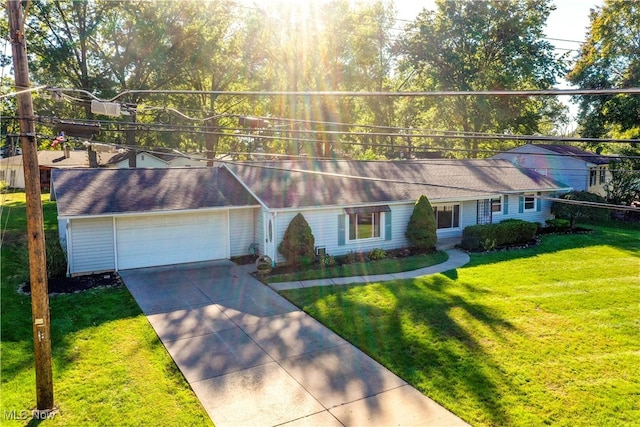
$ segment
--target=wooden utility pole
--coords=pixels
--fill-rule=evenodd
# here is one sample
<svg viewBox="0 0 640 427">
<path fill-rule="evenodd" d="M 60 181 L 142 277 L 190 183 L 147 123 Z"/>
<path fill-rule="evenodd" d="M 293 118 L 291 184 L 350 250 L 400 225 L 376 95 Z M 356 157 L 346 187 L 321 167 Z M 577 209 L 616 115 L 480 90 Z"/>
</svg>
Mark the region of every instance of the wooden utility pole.
<svg viewBox="0 0 640 427">
<path fill-rule="evenodd" d="M 26 43 L 24 31 L 25 19 L 20 0 L 8 0 L 7 7 L 9 14 L 9 21 L 17 97 L 17 106 L 20 128 L 20 140 L 22 149 L 26 199 L 27 231 L 34 342 L 37 401 L 37 409 L 41 411 L 49 411 L 54 409 L 51 351 L 50 322 L 43 215 L 42 207 L 33 106 L 30 89 Z"/>
</svg>

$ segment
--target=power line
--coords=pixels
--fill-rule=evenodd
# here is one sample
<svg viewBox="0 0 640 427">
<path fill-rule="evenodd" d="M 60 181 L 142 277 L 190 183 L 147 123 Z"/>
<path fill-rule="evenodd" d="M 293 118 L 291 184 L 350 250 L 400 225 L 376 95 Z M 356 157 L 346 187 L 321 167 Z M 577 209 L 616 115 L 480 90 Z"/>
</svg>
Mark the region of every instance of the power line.
<svg viewBox="0 0 640 427">
<path fill-rule="evenodd" d="M 88 91 L 81 89 L 49 88 L 47 90 L 51 91 L 83 93 L 92 99 L 104 102 L 113 102 L 125 96 L 137 94 L 178 95 L 193 95 L 242 96 L 251 97 L 274 96 L 323 97 L 421 97 L 444 96 L 552 96 L 607 95 L 626 94 L 635 95 L 640 94 L 640 87 L 630 88 L 588 89 L 546 89 L 524 90 L 497 90 L 459 91 L 449 90 L 427 91 L 397 91 L 393 92 L 367 91 L 230 91 L 220 90 L 212 91 L 190 90 L 168 90 L 160 89 L 148 90 L 136 89 L 123 91 L 109 99 L 100 99 Z"/>
</svg>

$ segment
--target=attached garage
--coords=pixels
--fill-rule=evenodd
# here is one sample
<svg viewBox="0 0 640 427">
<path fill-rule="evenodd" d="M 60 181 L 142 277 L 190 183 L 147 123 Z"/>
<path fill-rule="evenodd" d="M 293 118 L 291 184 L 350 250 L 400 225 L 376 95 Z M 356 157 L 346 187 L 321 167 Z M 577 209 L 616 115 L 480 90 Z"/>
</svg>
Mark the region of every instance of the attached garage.
<svg viewBox="0 0 640 427">
<path fill-rule="evenodd" d="M 203 261 L 229 258 L 228 211 L 219 212 L 169 214 L 163 215 L 124 217 L 116 219 L 116 233 L 117 261 L 118 269 L 124 269 Z"/>
<path fill-rule="evenodd" d="M 253 213 L 257 206 L 255 200 L 227 171 L 216 168 L 122 169 L 56 170 L 53 176 L 54 190 L 57 201 L 59 224 L 66 224 L 66 234 L 63 239 L 67 252 L 70 274 L 77 274 L 223 259 L 248 253 L 249 247 L 254 240 Z M 229 236 L 231 228 L 241 231 L 232 242 Z"/>
</svg>

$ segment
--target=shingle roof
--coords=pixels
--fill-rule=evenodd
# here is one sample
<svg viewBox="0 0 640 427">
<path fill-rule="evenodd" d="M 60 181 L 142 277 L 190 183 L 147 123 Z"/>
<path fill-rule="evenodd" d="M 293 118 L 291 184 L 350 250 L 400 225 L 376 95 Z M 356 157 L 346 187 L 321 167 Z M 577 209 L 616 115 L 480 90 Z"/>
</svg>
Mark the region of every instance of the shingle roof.
<svg viewBox="0 0 640 427">
<path fill-rule="evenodd" d="M 536 147 L 544 149 L 560 154 L 566 155 L 588 162 L 598 165 L 607 164 L 612 160 L 609 157 L 600 155 L 589 151 L 583 150 L 574 146 L 555 144 L 530 144 Z"/>
<path fill-rule="evenodd" d="M 228 171 L 217 168 L 164 168 L 154 169 L 55 169 L 52 174 L 59 216 L 77 216 L 209 208 L 217 207 L 254 205 L 258 204 Z"/>
<path fill-rule="evenodd" d="M 38 165 L 53 168 L 89 168 L 89 158 L 86 150 L 73 150 L 69 151 L 69 156 L 67 159 L 63 150 L 44 150 L 38 152 Z M 22 165 L 23 159 L 23 155 L 19 155 L 6 158 L 0 160 L 1 165 Z M 97 156 L 99 165 L 103 165 L 109 162 L 109 159 L 119 153 L 109 153 L 99 152 Z"/>
<path fill-rule="evenodd" d="M 420 195 L 426 195 L 431 201 L 460 200 L 509 193 L 532 191 L 553 191 L 565 188 L 562 184 L 530 170 L 518 168 L 506 160 L 484 159 L 480 160 L 441 160 L 364 162 L 350 161 L 292 161 L 234 164 L 227 166 L 261 200 L 270 208 L 292 208 L 326 206 L 344 206 L 417 200 Z M 301 172 L 301 170 L 333 174 L 337 176 Z M 351 178 L 355 176 L 380 180 L 367 180 Z"/>
</svg>

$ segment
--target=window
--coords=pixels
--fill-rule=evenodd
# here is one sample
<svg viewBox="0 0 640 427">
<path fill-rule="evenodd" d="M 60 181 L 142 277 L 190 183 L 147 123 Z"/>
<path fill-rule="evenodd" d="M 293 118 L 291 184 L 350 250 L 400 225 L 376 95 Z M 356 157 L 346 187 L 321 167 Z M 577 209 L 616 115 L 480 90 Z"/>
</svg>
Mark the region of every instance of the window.
<svg viewBox="0 0 640 427">
<path fill-rule="evenodd" d="M 524 197 L 524 211 L 531 211 L 536 209 L 536 202 L 535 195 L 533 194 L 525 194 Z"/>
<path fill-rule="evenodd" d="M 17 170 L 13 169 L 9 171 L 9 186 L 11 187 L 15 187 L 16 185 L 16 171 Z"/>
<path fill-rule="evenodd" d="M 458 228 L 459 226 L 460 209 L 460 205 L 456 204 L 457 205 L 450 205 L 438 206 L 434 207 L 434 212 L 436 219 L 437 229 Z"/>
<path fill-rule="evenodd" d="M 502 196 L 499 197 L 491 199 L 491 212 L 494 213 L 502 213 Z"/>
<path fill-rule="evenodd" d="M 370 212 L 368 213 L 353 213 L 348 215 L 349 233 L 349 240 L 380 238 L 380 224 L 382 216 L 380 212 Z"/>
<path fill-rule="evenodd" d="M 591 168 L 593 169 L 590 169 L 589 186 L 592 186 L 596 184 L 597 171 L 595 168 Z"/>
<path fill-rule="evenodd" d="M 601 167 L 599 172 L 600 172 L 599 180 L 599 184 L 604 184 L 606 179 L 606 169 L 605 167 Z"/>
</svg>

